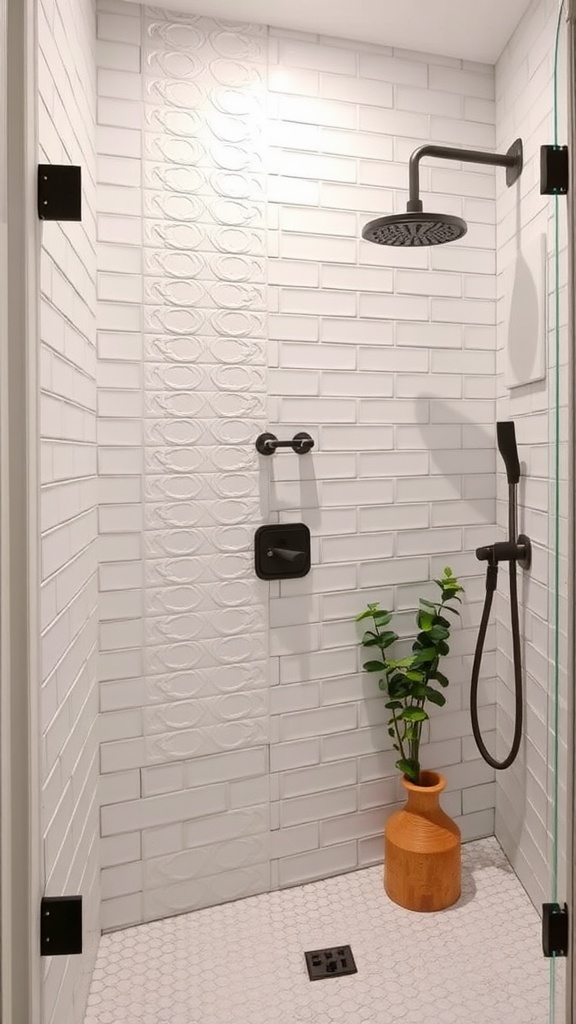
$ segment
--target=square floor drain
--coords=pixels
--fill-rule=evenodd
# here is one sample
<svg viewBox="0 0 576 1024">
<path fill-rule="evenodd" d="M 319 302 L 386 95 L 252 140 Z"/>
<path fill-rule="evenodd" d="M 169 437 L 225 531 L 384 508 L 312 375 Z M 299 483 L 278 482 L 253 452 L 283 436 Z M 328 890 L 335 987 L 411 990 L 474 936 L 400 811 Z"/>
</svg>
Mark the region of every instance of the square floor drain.
<svg viewBox="0 0 576 1024">
<path fill-rule="evenodd" d="M 343 946 L 320 950 L 305 952 L 305 957 L 310 980 L 318 980 L 324 978 L 336 977 L 358 973 L 350 945 Z"/>
</svg>

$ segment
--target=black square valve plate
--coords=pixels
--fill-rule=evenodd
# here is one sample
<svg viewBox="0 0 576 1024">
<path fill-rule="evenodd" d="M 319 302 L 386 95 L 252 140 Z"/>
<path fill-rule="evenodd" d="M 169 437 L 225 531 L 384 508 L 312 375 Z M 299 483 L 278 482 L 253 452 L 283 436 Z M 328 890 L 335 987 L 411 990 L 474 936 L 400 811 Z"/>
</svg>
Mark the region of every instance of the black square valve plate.
<svg viewBox="0 0 576 1024">
<path fill-rule="evenodd" d="M 305 958 L 310 980 L 319 980 L 325 978 L 336 977 L 358 973 L 350 945 L 346 945 L 327 949 L 305 952 Z"/>
<path fill-rule="evenodd" d="M 272 580 L 298 578 L 307 575 L 311 568 L 310 533 L 308 526 L 301 523 L 263 525 L 255 531 L 255 570 L 258 577 L 265 580 Z"/>
</svg>

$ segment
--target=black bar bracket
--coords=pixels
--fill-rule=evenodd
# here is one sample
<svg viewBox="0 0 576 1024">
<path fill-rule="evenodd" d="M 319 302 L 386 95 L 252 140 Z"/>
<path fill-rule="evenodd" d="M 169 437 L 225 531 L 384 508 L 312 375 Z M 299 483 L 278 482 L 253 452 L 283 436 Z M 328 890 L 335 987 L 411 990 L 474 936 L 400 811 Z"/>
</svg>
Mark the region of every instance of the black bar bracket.
<svg viewBox="0 0 576 1024">
<path fill-rule="evenodd" d="M 40 946 L 40 956 L 52 956 L 78 954 L 82 953 L 82 896 L 43 897 L 41 901 Z"/>
<path fill-rule="evenodd" d="M 523 144 L 521 138 L 517 138 L 512 144 L 507 151 L 506 156 L 512 159 L 512 163 L 506 167 L 506 181 L 507 187 L 511 187 L 519 178 L 523 169 Z"/>
<path fill-rule="evenodd" d="M 82 192 L 81 181 L 81 167 L 72 165 L 40 164 L 38 168 L 38 215 L 41 220 L 60 221 L 81 221 Z"/>
<path fill-rule="evenodd" d="M 278 449 L 285 448 L 291 448 L 296 454 L 300 455 L 308 453 L 314 446 L 314 439 L 306 432 L 300 432 L 294 435 L 293 439 L 286 441 L 279 441 L 275 435 L 269 432 L 266 432 L 259 435 L 255 443 L 256 449 L 261 455 L 270 456 Z"/>
<path fill-rule="evenodd" d="M 564 957 L 568 956 L 568 945 L 569 925 L 568 908 L 566 902 L 562 907 L 557 903 L 544 903 L 542 917 L 542 945 L 544 957 L 549 958 L 553 956 Z"/>
</svg>

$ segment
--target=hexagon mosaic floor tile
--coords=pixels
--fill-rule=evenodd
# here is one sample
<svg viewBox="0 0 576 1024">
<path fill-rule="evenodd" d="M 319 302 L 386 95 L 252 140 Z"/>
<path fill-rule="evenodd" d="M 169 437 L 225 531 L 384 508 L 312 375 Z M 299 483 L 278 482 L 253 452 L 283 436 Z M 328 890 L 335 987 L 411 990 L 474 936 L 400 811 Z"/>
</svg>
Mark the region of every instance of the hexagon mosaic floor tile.
<svg viewBox="0 0 576 1024">
<path fill-rule="evenodd" d="M 393 905 L 383 893 L 381 867 L 370 868 L 296 888 L 263 895 L 108 934 L 102 938 L 84 1024 L 505 1024 L 545 1024 L 548 1020 L 549 964 L 541 954 L 539 917 L 494 838 L 467 844 L 463 849 L 463 893 L 457 905 L 442 913 L 416 914 Z M 303 952 L 350 943 L 359 973 L 310 982 Z"/>
</svg>

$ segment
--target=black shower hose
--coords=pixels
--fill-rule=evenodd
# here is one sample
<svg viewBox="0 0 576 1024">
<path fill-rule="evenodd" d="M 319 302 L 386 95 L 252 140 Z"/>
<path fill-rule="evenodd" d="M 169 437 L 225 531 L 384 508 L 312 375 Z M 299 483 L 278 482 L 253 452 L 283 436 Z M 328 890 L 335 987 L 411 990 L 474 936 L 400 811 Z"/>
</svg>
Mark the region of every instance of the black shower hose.
<svg viewBox="0 0 576 1024">
<path fill-rule="evenodd" d="M 474 738 L 482 758 L 495 769 L 500 770 L 508 768 L 516 759 L 522 739 L 523 713 L 522 673 L 517 585 L 516 560 L 509 561 L 509 576 L 515 695 L 515 716 L 514 735 L 511 750 L 505 759 L 501 761 L 496 760 L 487 749 L 483 741 L 478 720 L 478 686 L 485 639 L 489 621 L 494 592 L 497 586 L 498 564 L 492 563 L 487 565 L 485 602 L 478 634 L 472 672 L 470 701 L 471 705 L 471 719 Z"/>
</svg>

